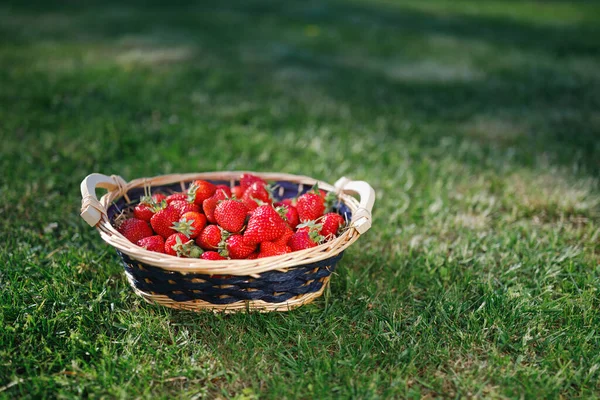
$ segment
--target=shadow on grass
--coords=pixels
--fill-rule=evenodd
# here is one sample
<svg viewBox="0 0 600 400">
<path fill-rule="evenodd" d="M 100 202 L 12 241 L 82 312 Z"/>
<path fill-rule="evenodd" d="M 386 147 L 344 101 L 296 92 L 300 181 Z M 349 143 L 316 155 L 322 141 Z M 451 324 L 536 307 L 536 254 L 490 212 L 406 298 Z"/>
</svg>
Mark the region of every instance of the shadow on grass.
<svg viewBox="0 0 600 400">
<path fill-rule="evenodd" d="M 1 31 L 4 45 L 18 43 L 25 46 L 48 41 L 87 48 L 125 48 L 126 52 L 115 59 L 152 68 L 158 67 L 166 82 L 161 94 L 193 88 L 229 96 L 233 103 L 262 102 L 273 107 L 285 101 L 308 108 L 319 99 L 310 93 L 326 97 L 336 109 L 348 109 L 353 122 L 368 126 L 384 118 L 391 136 L 431 145 L 448 136 L 465 137 L 495 147 L 517 149 L 524 164 L 533 161 L 532 154 L 547 154 L 554 161 L 568 165 L 577 165 L 593 172 L 599 171 L 600 135 L 600 47 L 597 43 L 600 29 L 585 24 L 553 26 L 520 22 L 507 18 L 422 12 L 406 6 L 361 5 L 357 3 L 248 1 L 215 5 L 199 2 L 104 2 L 82 3 L 74 2 L 52 5 L 42 2 L 25 7 L 17 3 L 10 5 Z M 282 127 L 295 111 L 289 111 L 272 123 Z M 124 91 L 123 104 L 136 108 L 129 91 Z M 418 127 L 417 131 L 397 128 L 404 122 Z M 253 116 L 242 112 L 239 123 L 247 123 Z M 336 112 L 319 118 L 340 118 Z M 95 96 L 102 98 L 102 89 Z"/>
</svg>

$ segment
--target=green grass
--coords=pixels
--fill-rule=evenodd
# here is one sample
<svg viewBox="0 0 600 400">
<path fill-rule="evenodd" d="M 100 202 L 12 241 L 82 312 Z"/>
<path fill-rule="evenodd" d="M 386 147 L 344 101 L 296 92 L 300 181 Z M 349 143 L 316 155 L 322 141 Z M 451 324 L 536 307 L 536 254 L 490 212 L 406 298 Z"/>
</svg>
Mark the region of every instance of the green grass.
<svg viewBox="0 0 600 400">
<path fill-rule="evenodd" d="M 0 397 L 209 398 L 409 398 L 430 397 L 549 398 L 600 398 L 600 44 L 600 4 L 592 1 L 264 1 L 229 2 L 55 2 L 2 2 L 0 13 Z M 378 193 L 372 230 L 347 251 L 325 296 L 311 305 L 289 313 L 221 316 L 174 311 L 144 303 L 127 285 L 117 256 L 79 216 L 79 183 L 89 173 L 121 174 L 125 179 L 169 173 L 241 169 L 305 174 L 331 182 L 343 175 L 370 182 Z"/>
</svg>

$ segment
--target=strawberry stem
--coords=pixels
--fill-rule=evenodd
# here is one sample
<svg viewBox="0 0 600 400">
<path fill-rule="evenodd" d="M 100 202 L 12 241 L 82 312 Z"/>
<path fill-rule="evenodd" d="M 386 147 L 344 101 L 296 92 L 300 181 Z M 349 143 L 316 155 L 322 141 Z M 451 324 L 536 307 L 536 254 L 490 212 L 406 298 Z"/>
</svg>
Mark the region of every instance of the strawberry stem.
<svg viewBox="0 0 600 400">
<path fill-rule="evenodd" d="M 338 203 L 338 199 L 337 195 L 333 192 L 328 192 L 326 196 L 325 197 L 325 204 L 326 212 L 328 212 L 332 211 L 335 206 Z"/>
<path fill-rule="evenodd" d="M 185 235 L 189 238 L 195 231 L 195 227 L 192 226 L 194 219 L 188 220 L 185 218 L 183 218 L 179 221 L 175 221 L 172 225 L 174 230 L 175 230 Z"/>
<path fill-rule="evenodd" d="M 178 257 L 184 256 L 190 258 L 199 258 L 203 254 L 203 250 L 197 246 L 195 244 L 193 240 L 190 240 L 184 243 L 181 241 L 180 237 L 176 237 L 176 244 L 171 247 L 176 252 Z"/>
<path fill-rule="evenodd" d="M 192 183 L 189 187 L 187 191 L 188 196 L 187 201 L 194 204 L 196 196 L 196 192 L 199 187 L 199 186 L 194 183 Z"/>
<path fill-rule="evenodd" d="M 318 182 L 313 185 L 313 187 L 308 191 L 311 192 L 312 192 L 319 195 L 320 197 L 321 195 L 321 194 L 319 190 L 318 183 Z"/>
<path fill-rule="evenodd" d="M 279 206 L 275 207 L 275 209 L 280 216 L 281 217 L 286 221 L 287 221 L 287 212 L 288 210 L 286 206 Z"/>
</svg>

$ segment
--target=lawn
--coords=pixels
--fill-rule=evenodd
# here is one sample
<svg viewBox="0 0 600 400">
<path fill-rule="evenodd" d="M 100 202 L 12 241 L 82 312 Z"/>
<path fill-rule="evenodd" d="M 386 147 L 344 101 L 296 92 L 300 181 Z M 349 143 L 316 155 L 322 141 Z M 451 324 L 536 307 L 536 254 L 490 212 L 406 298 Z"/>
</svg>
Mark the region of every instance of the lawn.
<svg viewBox="0 0 600 400">
<path fill-rule="evenodd" d="M 175 2 L 109 1 L 3 2 L 0 10 L 0 398 L 234 398 L 238 399 L 482 397 L 491 398 L 599 398 L 600 390 L 600 3 L 589 1 L 281 1 Z M 310 305 L 288 313 L 219 315 L 175 311 L 145 303 L 129 289 L 116 253 L 79 217 L 81 180 L 91 172 L 121 175 L 126 179 L 170 173 L 239 169 L 304 174 L 332 183 L 343 175 L 370 182 L 377 192 L 373 228 L 346 252 L 324 297 Z"/>
</svg>

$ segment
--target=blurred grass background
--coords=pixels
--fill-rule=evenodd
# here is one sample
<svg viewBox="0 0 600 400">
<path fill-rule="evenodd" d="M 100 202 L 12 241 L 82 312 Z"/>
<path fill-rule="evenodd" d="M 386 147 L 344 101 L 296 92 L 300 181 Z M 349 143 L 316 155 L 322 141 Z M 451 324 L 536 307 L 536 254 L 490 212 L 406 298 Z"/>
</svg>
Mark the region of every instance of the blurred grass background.
<svg viewBox="0 0 600 400">
<path fill-rule="evenodd" d="M 600 356 L 599 311 L 600 199 L 600 4 L 593 1 L 249 1 L 220 3 L 177 1 L 3 2 L 0 6 L 0 142 L 0 397 L 252 398 L 599 397 Z M 169 173 L 237 169 L 298 173 L 333 182 L 342 175 L 370 182 L 378 192 L 373 229 L 349 250 L 332 280 L 331 291 L 317 303 L 287 314 L 218 316 L 173 311 L 145 304 L 128 288 L 116 255 L 79 217 L 79 183 L 89 173 L 121 174 L 125 179 Z"/>
</svg>

